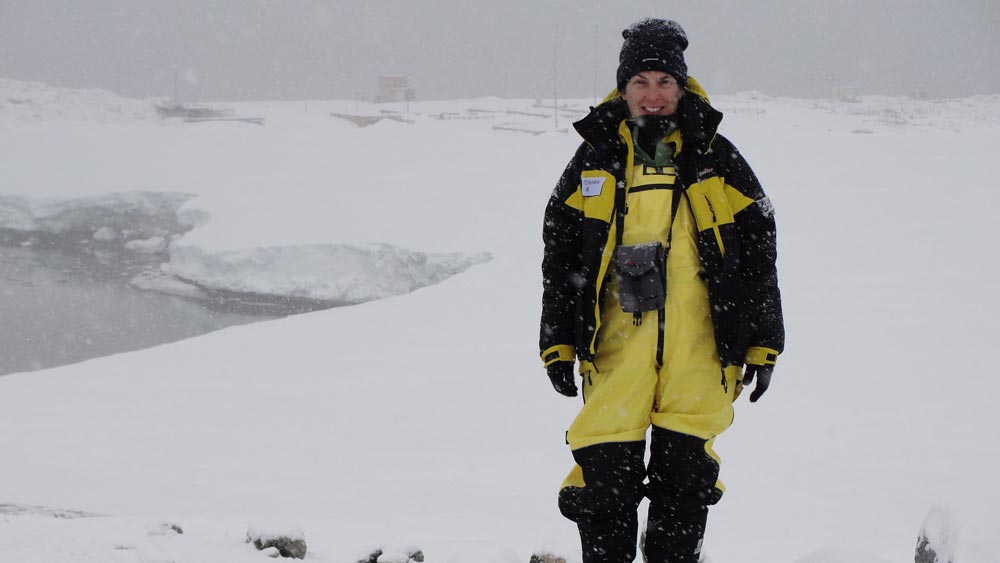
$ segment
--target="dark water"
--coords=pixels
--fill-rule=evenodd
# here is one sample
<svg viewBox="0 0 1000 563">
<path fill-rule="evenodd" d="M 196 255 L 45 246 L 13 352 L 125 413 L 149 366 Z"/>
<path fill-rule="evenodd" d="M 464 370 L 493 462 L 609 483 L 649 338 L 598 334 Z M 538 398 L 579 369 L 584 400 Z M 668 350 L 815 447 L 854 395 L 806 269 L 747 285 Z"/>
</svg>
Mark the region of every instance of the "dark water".
<svg viewBox="0 0 1000 563">
<path fill-rule="evenodd" d="M 48 247 L 0 245 L 0 375 L 46 368 L 117 353 L 136 350 L 199 335 L 229 326 L 266 320 L 323 307 L 307 303 L 254 302 L 235 295 L 214 295 L 212 299 L 198 301 L 132 288 L 127 283 L 137 271 L 155 267 L 164 257 L 130 257 L 119 254 Z"/>
</svg>

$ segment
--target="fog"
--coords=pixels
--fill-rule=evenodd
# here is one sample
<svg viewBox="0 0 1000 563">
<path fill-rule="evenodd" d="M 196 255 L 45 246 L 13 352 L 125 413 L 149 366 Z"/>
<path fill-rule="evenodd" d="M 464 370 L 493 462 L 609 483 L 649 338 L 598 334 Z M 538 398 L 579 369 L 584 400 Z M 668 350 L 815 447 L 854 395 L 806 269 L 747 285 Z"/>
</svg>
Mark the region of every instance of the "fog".
<svg viewBox="0 0 1000 563">
<path fill-rule="evenodd" d="M 772 95 L 827 97 L 835 86 L 855 87 L 858 93 L 948 97 L 1000 92 L 1000 3 L 995 0 L 928 0 L 836 1 L 732 0 L 603 2 L 594 0 L 432 0 L 0 0 L 0 76 L 77 87 L 100 87 L 133 97 L 174 96 L 182 100 L 369 98 L 377 92 L 378 75 L 405 74 L 419 99 L 444 99 L 486 96 L 517 97 L 601 97 L 613 86 L 622 29 L 637 18 L 652 16 L 677 19 L 687 30 L 691 43 L 686 55 L 691 73 L 717 94 L 756 89 Z"/>
</svg>

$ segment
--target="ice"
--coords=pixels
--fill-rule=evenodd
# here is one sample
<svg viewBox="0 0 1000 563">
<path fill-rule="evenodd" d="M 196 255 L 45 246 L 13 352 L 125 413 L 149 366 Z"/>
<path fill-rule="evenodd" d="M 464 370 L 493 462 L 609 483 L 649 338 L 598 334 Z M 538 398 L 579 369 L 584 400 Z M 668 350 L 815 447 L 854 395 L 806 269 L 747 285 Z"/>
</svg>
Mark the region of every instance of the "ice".
<svg viewBox="0 0 1000 563">
<path fill-rule="evenodd" d="M 16 195 L 0 194 L 0 229 L 8 229 L 26 234 L 52 235 L 107 242 L 123 238 L 129 241 L 140 240 L 171 234 L 182 234 L 190 228 L 178 221 L 177 211 L 183 203 L 195 196 L 184 193 L 127 192 L 68 198 L 55 197 L 39 198 Z"/>
<path fill-rule="evenodd" d="M 319 300 L 339 304 L 354 304 L 401 294 L 434 284 L 490 259 L 490 254 L 426 253 L 376 243 L 353 245 L 336 244 L 254 248 L 240 250 L 208 251 L 196 245 L 185 245 L 183 237 L 192 227 L 188 220 L 203 226 L 211 222 L 210 214 L 193 208 L 180 212 L 181 205 L 196 196 L 190 194 L 136 192 L 67 199 L 52 198 L 40 200 L 28 197 L 0 195 L 0 230 L 10 229 L 25 237 L 50 235 L 65 238 L 69 245 L 78 244 L 85 247 L 91 242 L 111 244 L 123 240 L 121 250 L 147 254 L 167 251 L 172 241 L 176 244 L 169 248 L 170 260 L 161 268 L 164 274 L 211 289 L 274 296 L 287 296 Z M 176 290 L 176 282 L 153 273 L 142 273 L 136 280 L 138 286 L 173 293 L 187 293 Z"/>
<path fill-rule="evenodd" d="M 384 244 L 357 245 L 331 245 L 258 248 L 241 251 L 224 251 L 208 253 L 196 247 L 178 246 L 172 253 L 170 262 L 162 267 L 166 273 L 215 289 L 270 295 L 283 295 L 323 300 L 345 304 L 359 303 L 406 293 L 425 286 L 435 284 L 489 258 L 488 254 L 469 256 L 458 254 L 429 254 L 402 249 Z"/>
</svg>

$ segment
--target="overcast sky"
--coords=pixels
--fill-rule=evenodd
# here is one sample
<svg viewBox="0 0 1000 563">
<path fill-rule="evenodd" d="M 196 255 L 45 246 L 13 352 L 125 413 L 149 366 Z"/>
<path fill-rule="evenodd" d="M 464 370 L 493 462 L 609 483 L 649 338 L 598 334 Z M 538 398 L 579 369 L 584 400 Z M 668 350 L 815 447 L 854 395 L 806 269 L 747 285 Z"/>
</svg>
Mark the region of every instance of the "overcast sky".
<svg viewBox="0 0 1000 563">
<path fill-rule="evenodd" d="M 379 74 L 406 74 L 419 99 L 438 99 L 487 96 L 518 97 L 600 97 L 613 87 L 622 29 L 638 18 L 650 16 L 677 19 L 686 29 L 691 43 L 686 54 L 690 71 L 712 94 L 756 89 L 772 95 L 828 97 L 833 86 L 855 86 L 859 94 L 924 94 L 934 97 L 1000 93 L 1000 0 L 691 0 L 687 1 L 495 0 L 0 0 L 0 76 L 78 87 L 102 87 L 131 97 L 172 96 L 176 88 L 181 100 L 368 98 L 376 93 Z"/>
</svg>

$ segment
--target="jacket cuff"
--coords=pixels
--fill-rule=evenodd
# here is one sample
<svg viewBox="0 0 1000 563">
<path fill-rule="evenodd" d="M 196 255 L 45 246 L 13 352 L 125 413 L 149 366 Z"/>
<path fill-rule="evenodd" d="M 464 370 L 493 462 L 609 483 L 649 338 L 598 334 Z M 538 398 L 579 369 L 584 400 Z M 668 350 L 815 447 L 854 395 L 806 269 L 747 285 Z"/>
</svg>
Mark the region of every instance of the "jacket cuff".
<svg viewBox="0 0 1000 563">
<path fill-rule="evenodd" d="M 575 350 L 573 346 L 563 344 L 553 346 L 542 352 L 541 357 L 545 367 L 546 367 L 558 361 L 566 361 L 575 362 Z"/>
<path fill-rule="evenodd" d="M 750 347 L 747 351 L 745 359 L 746 364 L 763 366 L 768 365 L 776 365 L 776 363 L 779 352 L 773 349 L 764 347 Z"/>
</svg>

